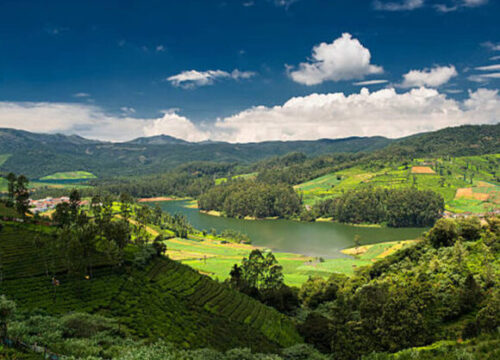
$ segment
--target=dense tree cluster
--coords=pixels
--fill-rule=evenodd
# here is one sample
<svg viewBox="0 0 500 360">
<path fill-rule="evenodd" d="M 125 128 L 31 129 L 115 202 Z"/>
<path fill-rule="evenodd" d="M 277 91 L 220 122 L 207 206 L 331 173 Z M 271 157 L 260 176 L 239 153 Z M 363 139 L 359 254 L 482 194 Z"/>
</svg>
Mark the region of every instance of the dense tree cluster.
<svg viewBox="0 0 500 360">
<path fill-rule="evenodd" d="M 279 311 L 285 313 L 290 313 L 298 307 L 298 298 L 296 292 L 292 289 L 285 285 L 282 266 L 278 262 L 272 252 L 263 253 L 259 249 L 255 249 L 250 253 L 248 257 L 243 258 L 241 265 L 235 264 L 230 273 L 230 279 L 227 281 L 230 287 L 251 296 L 267 305 L 275 308 Z"/>
<path fill-rule="evenodd" d="M 301 200 L 291 186 L 284 184 L 267 184 L 255 181 L 241 181 L 236 180 L 214 187 L 200 196 L 198 202 L 200 209 L 205 210 L 215 210 L 223 212 L 226 216 L 242 218 L 248 216 L 259 218 L 272 217 L 288 218 L 299 214 L 301 209 Z"/>
<path fill-rule="evenodd" d="M 427 239 L 357 272 L 353 277 L 333 275 L 327 280 L 312 278 L 303 285 L 299 293 L 299 297 L 306 312 L 306 319 L 299 327 L 306 341 L 313 344 L 323 352 L 332 353 L 335 359 L 354 359 L 373 352 L 394 352 L 406 348 L 426 345 L 447 336 L 453 338 L 470 338 L 482 333 L 494 332 L 500 325 L 498 314 L 500 310 L 500 291 L 498 277 L 490 266 L 498 258 L 499 218 L 489 219 L 486 226 L 477 226 L 477 220 L 452 220 L 440 221 L 429 233 Z M 437 238 L 443 238 L 439 242 L 443 246 L 435 248 Z M 449 242 L 450 235 L 454 242 Z"/>
<path fill-rule="evenodd" d="M 444 200 L 440 195 L 432 191 L 418 190 L 413 188 L 389 189 L 371 188 L 349 191 L 336 198 L 328 199 L 316 205 L 312 211 L 313 218 L 322 217 L 332 218 L 336 221 L 355 224 L 364 223 L 385 223 L 392 227 L 407 227 L 414 226 L 419 227 L 432 226 L 437 219 L 441 217 L 444 210 Z"/>
<path fill-rule="evenodd" d="M 307 158 L 303 153 L 291 153 L 286 155 L 265 160 L 252 165 L 248 171 L 258 172 L 257 181 L 264 182 L 270 184 L 284 183 L 292 185 L 298 184 L 329 173 L 341 170 L 353 165 L 359 159 L 363 157 L 362 153 L 353 154 L 349 153 L 343 153 Z"/>
</svg>

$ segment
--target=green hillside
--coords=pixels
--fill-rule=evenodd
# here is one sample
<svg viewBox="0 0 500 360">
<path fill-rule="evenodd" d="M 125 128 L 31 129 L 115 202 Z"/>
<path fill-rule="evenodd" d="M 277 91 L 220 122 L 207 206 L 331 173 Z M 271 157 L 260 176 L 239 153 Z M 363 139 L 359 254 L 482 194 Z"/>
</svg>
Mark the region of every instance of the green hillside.
<svg viewBox="0 0 500 360">
<path fill-rule="evenodd" d="M 500 206 L 498 169 L 500 168 L 500 153 L 491 155 L 473 156 L 451 158 L 423 158 L 410 161 L 386 163 L 382 165 L 366 163 L 328 174 L 295 186 L 295 189 L 303 195 L 305 204 L 311 205 L 323 199 L 338 196 L 344 192 L 369 186 L 389 188 L 416 187 L 421 190 L 432 190 L 442 195 L 446 203 L 446 209 L 455 212 L 463 212 L 467 211 L 478 213 L 490 211 Z"/>
<path fill-rule="evenodd" d="M 43 311 L 48 314 L 59 315 L 75 311 L 97 314 L 116 319 L 129 330 L 132 337 L 153 340 L 160 338 L 186 348 L 210 347 L 223 350 L 235 347 L 248 347 L 262 351 L 270 351 L 302 341 L 288 318 L 252 299 L 220 284 L 186 266 L 165 258 L 155 258 L 142 267 L 131 265 L 116 267 L 108 265 L 104 256 L 95 258 L 93 278 L 89 281 L 81 275 L 77 276 L 63 272 L 64 260 L 55 255 L 47 256 L 41 253 L 34 244 L 36 238 L 51 236 L 55 229 L 48 227 L 7 223 L 1 233 L 0 249 L 2 269 L 1 293 L 16 301 L 19 308 L 26 311 Z M 60 285 L 56 287 L 52 286 L 51 277 L 46 275 L 46 269 L 55 272 Z"/>
<path fill-rule="evenodd" d="M 314 141 L 292 141 L 288 142 L 276 141 L 258 143 L 236 144 L 217 142 L 191 143 L 180 141 L 158 141 L 157 137 L 137 139 L 131 142 L 113 143 L 93 141 L 76 136 L 38 134 L 12 129 L 0 129 L 0 154 L 7 153 L 12 154 L 0 167 L 0 171 L 22 173 L 31 178 L 36 178 L 58 172 L 74 171 L 76 163 L 79 168 L 92 173 L 99 177 L 110 176 L 122 176 L 165 173 L 172 170 L 172 168 L 192 161 L 204 161 L 249 163 L 275 155 L 283 155 L 293 151 L 300 151 L 310 155 L 344 152 L 372 151 L 386 146 L 393 141 L 382 137 L 355 137 L 344 139 L 326 139 Z"/>
</svg>

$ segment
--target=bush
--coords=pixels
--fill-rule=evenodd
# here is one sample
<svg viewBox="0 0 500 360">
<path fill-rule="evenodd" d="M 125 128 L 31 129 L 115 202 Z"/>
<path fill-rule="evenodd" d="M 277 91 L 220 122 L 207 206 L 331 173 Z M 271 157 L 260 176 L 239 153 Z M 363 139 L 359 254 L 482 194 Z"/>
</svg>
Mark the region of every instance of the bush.
<svg viewBox="0 0 500 360">
<path fill-rule="evenodd" d="M 458 231 L 457 226 L 455 221 L 450 219 L 441 219 L 436 222 L 434 227 L 428 232 L 428 237 L 433 247 L 438 248 L 451 246 L 455 243 L 458 238 Z"/>
</svg>

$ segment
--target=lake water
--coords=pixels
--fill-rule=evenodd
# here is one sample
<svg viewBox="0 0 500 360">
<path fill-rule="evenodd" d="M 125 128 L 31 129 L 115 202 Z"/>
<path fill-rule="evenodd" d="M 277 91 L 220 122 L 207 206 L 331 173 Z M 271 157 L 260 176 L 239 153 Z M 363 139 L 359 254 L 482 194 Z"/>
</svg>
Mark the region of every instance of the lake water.
<svg viewBox="0 0 500 360">
<path fill-rule="evenodd" d="M 278 251 L 328 258 L 344 257 L 340 250 L 354 246 L 353 238 L 356 234 L 360 236 L 362 245 L 390 241 L 415 239 L 428 229 L 420 228 L 387 228 L 359 227 L 329 222 L 319 222 L 309 223 L 286 220 L 245 220 L 213 216 L 201 213 L 196 209 L 186 207 L 187 201 L 168 201 L 158 203 L 163 210 L 172 214 L 179 213 L 185 215 L 195 228 L 201 230 L 209 230 L 213 228 L 220 232 L 226 229 L 232 229 L 247 234 L 250 238 L 253 245 L 265 247 Z"/>
</svg>

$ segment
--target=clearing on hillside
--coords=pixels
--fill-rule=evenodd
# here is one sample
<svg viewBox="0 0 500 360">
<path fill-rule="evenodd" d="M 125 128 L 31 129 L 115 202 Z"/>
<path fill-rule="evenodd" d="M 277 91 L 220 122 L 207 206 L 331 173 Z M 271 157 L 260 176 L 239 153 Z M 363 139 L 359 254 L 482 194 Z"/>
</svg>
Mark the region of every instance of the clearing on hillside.
<svg viewBox="0 0 500 360">
<path fill-rule="evenodd" d="M 58 172 L 41 178 L 39 179 L 43 181 L 52 180 L 76 180 L 93 179 L 97 177 L 93 174 L 89 172 L 85 171 L 73 171 L 71 172 Z"/>
<path fill-rule="evenodd" d="M 430 168 L 431 167 L 425 166 L 413 166 L 411 172 L 414 174 L 435 174 L 435 171 Z"/>
<path fill-rule="evenodd" d="M 471 199 L 483 201 L 487 201 L 489 197 L 489 194 L 485 193 L 480 193 L 474 192 L 472 188 L 459 188 L 457 190 L 455 198 L 458 199 L 463 198 L 467 199 Z"/>
</svg>

